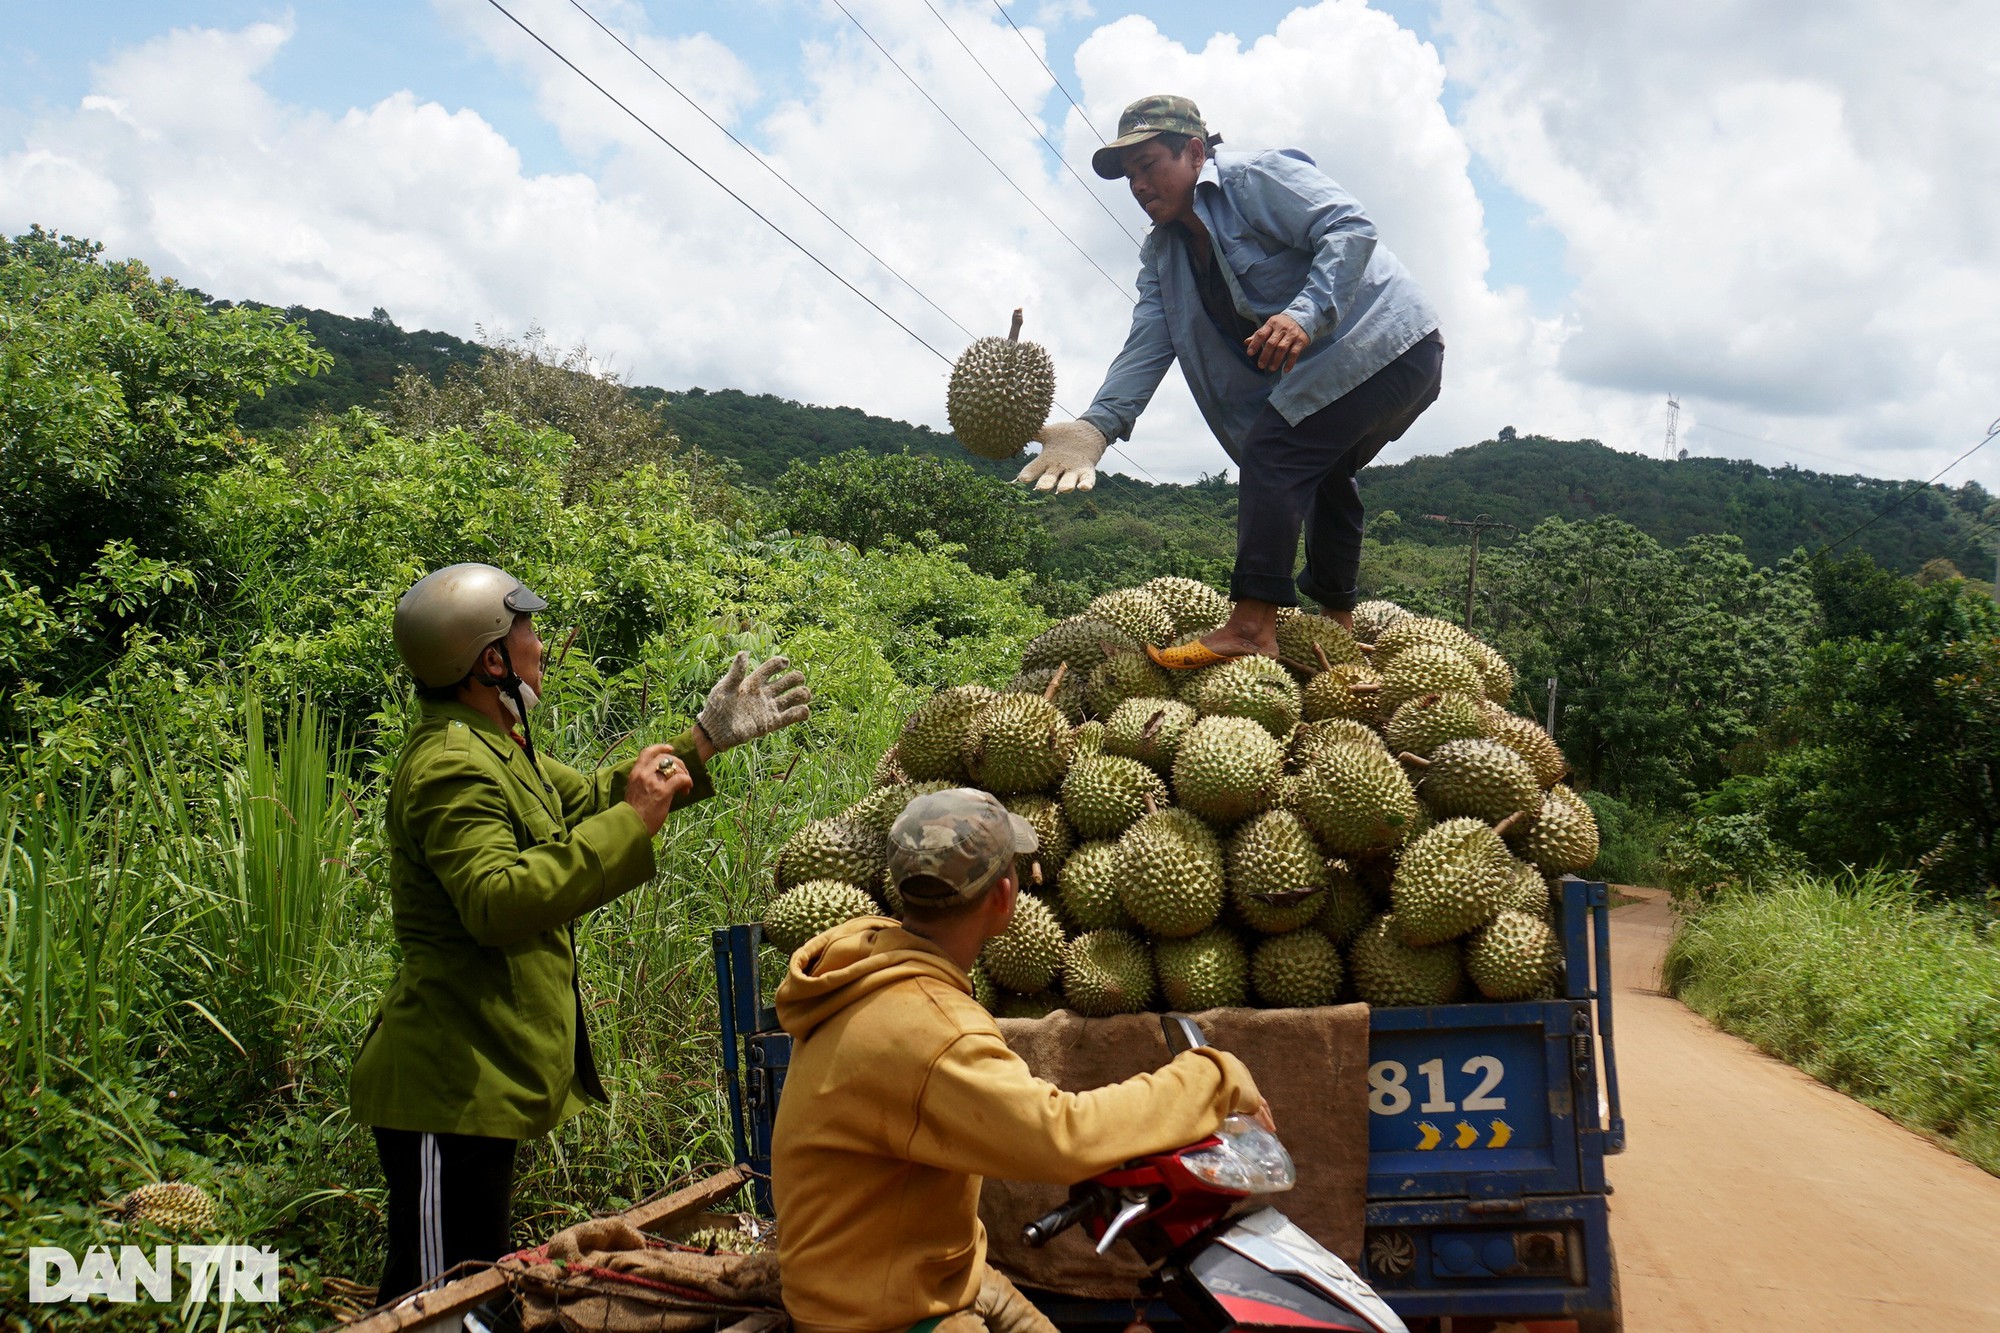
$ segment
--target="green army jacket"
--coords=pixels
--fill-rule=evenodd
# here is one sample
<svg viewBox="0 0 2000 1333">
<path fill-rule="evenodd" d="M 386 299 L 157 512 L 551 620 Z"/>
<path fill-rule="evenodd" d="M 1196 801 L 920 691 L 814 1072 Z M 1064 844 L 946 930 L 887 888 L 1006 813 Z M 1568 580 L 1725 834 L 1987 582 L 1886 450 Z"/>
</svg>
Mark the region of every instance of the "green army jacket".
<svg viewBox="0 0 2000 1333">
<path fill-rule="evenodd" d="M 583 1096 L 599 1095 L 582 1016 L 571 921 L 650 880 L 655 870 L 650 837 L 636 812 L 622 801 L 630 762 L 587 775 L 540 755 L 537 764 L 489 718 L 464 705 L 427 703 L 396 764 L 387 811 L 393 922 L 403 961 L 351 1069 L 349 1106 L 356 1121 L 373 1126 L 518 1139 L 539 1136 L 583 1107 Z M 672 741 L 695 782 L 690 801 L 713 794 L 690 734 Z"/>
</svg>

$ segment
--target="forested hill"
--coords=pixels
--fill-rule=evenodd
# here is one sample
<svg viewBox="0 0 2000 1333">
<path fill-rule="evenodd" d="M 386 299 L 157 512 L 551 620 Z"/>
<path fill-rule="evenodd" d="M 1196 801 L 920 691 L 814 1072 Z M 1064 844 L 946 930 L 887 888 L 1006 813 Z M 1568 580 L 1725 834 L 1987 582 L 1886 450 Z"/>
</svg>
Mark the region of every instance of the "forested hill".
<svg viewBox="0 0 2000 1333">
<path fill-rule="evenodd" d="M 1977 575 L 1990 566 L 1990 524 L 1981 522 L 1995 498 L 1976 483 L 1924 488 L 1877 522 L 1868 520 L 1919 484 L 1764 466 L 1746 461 L 1700 458 L 1671 463 L 1613 450 L 1593 441 L 1560 441 L 1527 434 L 1368 469 L 1362 478 L 1371 514 L 1393 511 L 1401 521 L 1376 536 L 1438 544 L 1459 544 L 1463 534 L 1421 516 L 1486 517 L 1526 529 L 1546 517 L 1617 516 L 1667 544 L 1704 532 L 1736 533 L 1758 564 L 1773 564 L 1800 546 L 1811 549 L 1867 524 L 1848 546 L 1908 574 L 1939 558 Z M 669 423 L 684 440 L 737 465 L 745 485 L 767 487 L 794 461 L 813 461 L 857 447 L 877 454 L 907 450 L 960 459 L 989 475 L 1011 475 L 1015 465 L 989 463 L 966 454 L 948 434 L 844 407 L 820 407 L 741 391 L 637 387 L 632 392 L 660 405 Z M 452 365 L 476 362 L 480 346 L 446 333 L 401 330 L 383 311 L 365 320 L 295 307 L 290 311 L 337 360 L 331 372 L 246 403 L 239 416 L 246 430 L 298 424 L 315 411 L 374 405 L 405 364 L 436 378 Z M 1138 480 L 1100 487 L 1086 526 L 1111 529 L 1168 520 L 1173 527 L 1233 524 L 1235 489 L 1211 479 L 1204 485 L 1158 486 Z"/>
</svg>

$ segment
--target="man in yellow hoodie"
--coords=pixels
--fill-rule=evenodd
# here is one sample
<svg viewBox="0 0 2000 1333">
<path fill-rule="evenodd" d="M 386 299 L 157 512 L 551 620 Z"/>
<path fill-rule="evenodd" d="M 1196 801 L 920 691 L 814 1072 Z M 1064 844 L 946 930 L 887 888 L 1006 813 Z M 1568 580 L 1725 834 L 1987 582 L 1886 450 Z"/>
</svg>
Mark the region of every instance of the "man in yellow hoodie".
<svg viewBox="0 0 2000 1333">
<path fill-rule="evenodd" d="M 772 1171 L 785 1302 L 799 1333 L 892 1333 L 941 1322 L 939 1333 L 1053 1333 L 1053 1328 L 997 1271 L 989 1270 L 978 1204 L 983 1177 L 1070 1185 L 1132 1158 L 1195 1142 L 1235 1113 L 1268 1115 L 1248 1071 L 1234 1056 L 1208 1047 L 1185 1052 L 1155 1072 L 1081 1094 L 1066 1093 L 1033 1075 L 972 995 L 968 972 L 985 941 L 1005 931 L 1016 902 L 1015 858 L 1038 850 L 1033 828 L 984 791 L 955 789 L 913 799 L 891 829 L 890 879 L 905 901 L 904 919 L 861 917 L 816 937 L 795 954 L 776 998 L 778 1018 L 795 1043 L 774 1132 Z"/>
</svg>

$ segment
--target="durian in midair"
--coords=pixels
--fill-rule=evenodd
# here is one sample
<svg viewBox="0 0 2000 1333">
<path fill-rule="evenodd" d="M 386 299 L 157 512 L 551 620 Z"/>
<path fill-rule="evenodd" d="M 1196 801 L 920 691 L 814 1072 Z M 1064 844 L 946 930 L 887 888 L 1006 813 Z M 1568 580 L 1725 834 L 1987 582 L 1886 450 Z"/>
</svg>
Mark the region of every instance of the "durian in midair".
<svg viewBox="0 0 2000 1333">
<path fill-rule="evenodd" d="M 869 894 L 850 884 L 829 880 L 816 880 L 797 885 L 780 894 L 767 905 L 762 925 L 766 940 L 783 953 L 792 953 L 814 937 L 856 917 L 877 914 L 879 909 Z"/>
<path fill-rule="evenodd" d="M 886 868 L 888 855 L 887 826 L 876 828 L 843 816 L 812 821 L 802 827 L 780 848 L 775 867 L 775 886 L 782 890 L 814 880 L 833 880 L 864 889 L 874 887 Z"/>
<path fill-rule="evenodd" d="M 1353 612 L 1353 632 L 1356 639 L 1362 644 L 1375 645 L 1386 629 L 1400 620 L 1410 618 L 1412 613 L 1394 602 L 1382 600 L 1371 600 L 1358 603 Z"/>
<path fill-rule="evenodd" d="M 1142 590 L 1152 596 L 1171 615 L 1175 636 L 1191 633 L 1206 634 L 1228 619 L 1232 607 L 1227 597 L 1199 580 L 1175 576 L 1161 576 L 1142 585 Z"/>
<path fill-rule="evenodd" d="M 1040 344 L 1019 341 L 1023 313 L 1016 309 L 1008 337 L 983 337 L 974 341 L 954 364 L 947 390 L 947 416 L 954 433 L 968 451 L 990 460 L 1013 458 L 1034 437 L 1047 420 L 1053 401 L 1055 374 L 1051 356 Z"/>
</svg>

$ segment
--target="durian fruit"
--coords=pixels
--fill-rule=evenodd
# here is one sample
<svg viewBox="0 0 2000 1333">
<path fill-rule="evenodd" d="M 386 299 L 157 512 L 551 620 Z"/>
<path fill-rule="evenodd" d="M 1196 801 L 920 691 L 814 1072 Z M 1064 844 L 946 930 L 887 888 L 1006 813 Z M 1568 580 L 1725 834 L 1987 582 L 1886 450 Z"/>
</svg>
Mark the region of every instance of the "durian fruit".
<svg viewBox="0 0 2000 1333">
<path fill-rule="evenodd" d="M 974 715 L 966 729 L 964 760 L 968 775 L 976 785 L 1000 795 L 1043 790 L 1053 785 L 1068 767 L 1072 748 L 1071 725 L 1054 703 L 1029 693 L 1000 695 Z"/>
<path fill-rule="evenodd" d="M 1107 718 L 1126 700 L 1136 698 L 1159 698 L 1171 692 L 1172 686 L 1166 672 L 1142 654 L 1117 654 L 1106 658 L 1087 675 L 1084 692 L 1089 711 L 1094 717 Z"/>
<path fill-rule="evenodd" d="M 1487 698 L 1503 705 L 1512 697 L 1516 681 L 1514 669 L 1502 655 L 1480 640 L 1469 637 L 1463 652 L 1477 669 L 1483 681 Z"/>
<path fill-rule="evenodd" d="M 911 780 L 901 766 L 899 748 L 895 745 L 891 745 L 878 760 L 871 775 L 871 787 L 880 788 L 904 784 Z"/>
<path fill-rule="evenodd" d="M 1113 840 L 1084 841 L 1071 854 L 1065 865 L 1059 888 L 1061 902 L 1070 921 L 1081 931 L 1131 927 L 1133 923 L 1119 896 L 1121 854 L 1119 842 Z"/>
<path fill-rule="evenodd" d="M 1294 733 L 1289 746 L 1288 762 L 1296 770 L 1308 769 L 1319 755 L 1332 746 L 1340 744 L 1359 744 L 1388 751 L 1382 735 L 1366 723 L 1350 719 L 1330 718 L 1316 722 L 1304 723 Z"/>
<path fill-rule="evenodd" d="M 1363 656 L 1352 634 L 1329 616 L 1301 612 L 1292 616 L 1279 618 L 1276 628 L 1278 655 L 1287 664 L 1310 675 L 1329 669 L 1334 665 L 1363 663 Z"/>
<path fill-rule="evenodd" d="M 1040 1019 L 1063 1007 L 1061 999 L 1051 992 L 1042 992 L 1030 995 L 1023 995 L 1002 991 L 999 997 L 999 1002 L 994 1011 L 995 1018 Z"/>
<path fill-rule="evenodd" d="M 1465 973 L 1484 996 L 1494 1001 L 1555 997 L 1557 970 L 1563 958 L 1554 933 L 1540 918 L 1512 909 L 1499 912 L 1492 922 L 1466 942 L 1462 951 Z"/>
<path fill-rule="evenodd" d="M 1394 913 L 1381 914 L 1357 936 L 1349 952 L 1349 967 L 1356 994 L 1369 1005 L 1381 1007 L 1440 1005 L 1451 1002 L 1461 987 L 1461 948 L 1456 940 L 1418 947 L 1405 942 Z"/>
<path fill-rule="evenodd" d="M 1066 940 L 1060 923 L 1051 906 L 1031 893 L 1018 894 L 1014 915 L 1005 932 L 987 941 L 979 959 L 996 986 L 1023 995 L 1049 990 L 1060 970 Z"/>
<path fill-rule="evenodd" d="M 1180 742 L 1172 771 L 1174 793 L 1179 803 L 1200 817 L 1227 825 L 1267 807 L 1272 786 L 1283 770 L 1284 751 L 1257 721 L 1236 716 L 1209 716 L 1199 719 Z"/>
<path fill-rule="evenodd" d="M 1163 1001 L 1170 1010 L 1192 1013 L 1215 1008 L 1241 1006 L 1247 998 L 1248 961 L 1243 944 L 1226 927 L 1212 926 L 1186 938 L 1158 938 L 1153 945 L 1154 965 Z"/>
<path fill-rule="evenodd" d="M 1105 752 L 1135 759 L 1163 774 L 1169 773 L 1181 739 L 1197 720 L 1198 714 L 1187 704 L 1169 698 L 1126 699 L 1105 721 Z"/>
<path fill-rule="evenodd" d="M 1085 1017 L 1101 1017 L 1142 1011 L 1153 1002 L 1156 987 L 1151 953 L 1136 936 L 1122 929 L 1095 929 L 1080 935 L 1068 943 L 1063 959 L 1064 995 L 1069 1006 Z"/>
<path fill-rule="evenodd" d="M 185 1182 L 161 1182 L 142 1186 L 130 1192 L 119 1205 L 123 1220 L 129 1223 L 147 1223 L 165 1231 L 195 1233 L 213 1230 L 217 1219 L 217 1208 L 211 1196 L 199 1186 Z"/>
<path fill-rule="evenodd" d="M 1017 885 L 1024 890 L 1036 889 L 1053 890 L 1059 885 L 1062 872 L 1076 842 L 1076 836 L 1061 804 L 1048 797 L 1036 793 L 1005 797 L 1002 803 L 1009 812 L 1025 819 L 1035 830 L 1039 845 L 1037 852 L 1016 856 Z"/>
<path fill-rule="evenodd" d="M 1045 697 L 1057 707 L 1072 726 L 1080 725 L 1090 713 L 1086 683 L 1086 677 L 1059 664 L 1056 668 L 1025 670 L 1012 677 L 1000 692 L 1004 694 L 1025 694 Z"/>
<path fill-rule="evenodd" d="M 1324 847 L 1336 853 L 1350 855 L 1391 848 L 1403 841 L 1418 815 L 1418 801 L 1404 769 L 1382 749 L 1355 744 L 1338 744 L 1325 749 L 1306 772 L 1299 796 L 1299 812 Z"/>
<path fill-rule="evenodd" d="M 1259 815 L 1243 823 L 1231 838 L 1227 850 L 1227 875 L 1231 901 L 1242 922 L 1260 933 L 1279 934 L 1307 925 L 1319 915 L 1328 881 L 1327 867 L 1308 829 L 1294 813 L 1276 809 Z"/>
<path fill-rule="evenodd" d="M 1200 679 L 1181 697 L 1204 716 L 1232 716 L 1248 718 L 1259 723 L 1275 738 L 1287 740 L 1301 719 L 1301 688 L 1284 667 L 1270 658 L 1248 654 L 1201 671 Z"/>
<path fill-rule="evenodd" d="M 1212 925 L 1221 911 L 1225 890 L 1224 854 L 1214 834 L 1200 818 L 1178 807 L 1148 812 L 1120 837 L 1116 877 L 1119 898 L 1130 918 L 1152 936 L 1185 937 Z"/>
<path fill-rule="evenodd" d="M 1255 947 L 1250 966 L 1252 987 L 1263 1006 L 1277 1008 L 1304 1008 L 1332 1004 L 1338 997 L 1344 971 L 1340 951 L 1334 942 L 1316 930 L 1302 930 L 1263 939 Z"/>
<path fill-rule="evenodd" d="M 1337 944 L 1346 945 L 1373 919 L 1377 912 L 1374 896 L 1362 883 L 1348 862 L 1340 858 L 1331 858 L 1326 864 L 1328 887 L 1320 912 L 1312 923 L 1312 929 L 1325 935 Z"/>
<path fill-rule="evenodd" d="M 1373 660 L 1379 671 L 1395 658 L 1414 647 L 1423 646 L 1443 647 L 1464 655 L 1474 638 L 1460 627 L 1435 617 L 1407 616 L 1387 627 L 1375 638 Z M 1472 693 L 1483 693 L 1483 689 L 1474 689 Z"/>
<path fill-rule="evenodd" d="M 966 728 L 972 717 L 996 696 L 994 692 L 983 685 L 957 685 L 941 691 L 917 707 L 908 718 L 895 748 L 900 766 L 911 781 L 938 780 L 961 784 L 967 778 L 963 757 Z"/>
<path fill-rule="evenodd" d="M 1526 761 L 1513 750 L 1497 742 L 1481 739 L 1451 740 L 1437 747 L 1427 761 L 1417 760 L 1422 776 L 1420 793 L 1428 809 L 1441 818 L 1468 816 L 1496 824 L 1520 811 L 1532 816 L 1543 804 L 1542 791 Z"/>
<path fill-rule="evenodd" d="M 1227 597 L 1205 584 L 1193 579 L 1164 575 L 1143 584 L 1141 590 L 1151 595 L 1169 613 L 1176 636 L 1192 633 L 1207 634 L 1228 619 L 1232 607 Z"/>
<path fill-rule="evenodd" d="M 1500 909 L 1520 911 L 1541 919 L 1547 919 L 1552 913 L 1552 898 L 1548 882 L 1540 871 L 1530 864 L 1515 860 L 1510 869 L 1510 880 L 1500 899 Z"/>
<path fill-rule="evenodd" d="M 1398 621 L 1409 618 L 1413 615 L 1400 605 L 1387 600 L 1370 600 L 1358 603 L 1353 612 L 1353 636 L 1362 644 L 1375 645 L 1386 629 Z"/>
<path fill-rule="evenodd" d="M 1418 946 L 1461 937 L 1491 921 L 1509 888 L 1515 863 L 1497 832 L 1478 819 L 1459 818 L 1436 825 L 1407 846 L 1397 863 L 1391 887 L 1392 909 L 1407 942 Z"/>
<path fill-rule="evenodd" d="M 717 1254 L 746 1255 L 770 1252 L 771 1243 L 768 1239 L 753 1236 L 736 1226 L 722 1227 L 705 1227 L 691 1232 L 671 1243 L 688 1249 L 711 1255 Z"/>
<path fill-rule="evenodd" d="M 1175 635 L 1174 621 L 1167 609 L 1149 593 L 1139 588 L 1126 588 L 1100 594 L 1085 607 L 1084 616 L 1105 621 L 1145 644 L 1161 645 L 1170 641 Z"/>
<path fill-rule="evenodd" d="M 918 796 L 950 789 L 953 784 L 943 781 L 907 782 L 892 786 L 876 788 L 851 806 L 839 817 L 885 839 L 895 821 L 910 802 Z"/>
<path fill-rule="evenodd" d="M 1342 662 L 1312 677 L 1303 689 L 1302 716 L 1308 723 L 1339 718 L 1371 723 L 1380 715 L 1382 682 L 1380 676 L 1368 666 Z"/>
<path fill-rule="evenodd" d="M 1383 730 L 1390 750 L 1394 754 L 1411 753 L 1427 758 L 1439 745 L 1450 740 L 1483 738 L 1486 733 L 1486 724 L 1474 698 L 1461 694 L 1444 693 L 1422 695 L 1403 704 L 1387 722 Z"/>
<path fill-rule="evenodd" d="M 1067 663 L 1073 673 L 1085 675 L 1112 654 L 1143 654 L 1143 646 L 1136 638 L 1102 620 L 1079 615 L 1061 621 L 1032 640 L 1022 651 L 1023 671 L 1050 670 Z"/>
<path fill-rule="evenodd" d="M 1398 654 L 1381 669 L 1382 686 L 1378 699 L 1381 716 L 1392 717 L 1397 709 L 1410 700 L 1431 693 L 1455 693 L 1472 696 L 1484 696 L 1483 680 L 1474 666 L 1462 653 L 1441 644 L 1419 643 Z"/>
<path fill-rule="evenodd" d="M 1075 727 L 1072 734 L 1072 756 L 1103 753 L 1106 728 L 1104 722 L 1092 718 Z"/>
<path fill-rule="evenodd" d="M 1106 839 L 1118 837 L 1150 807 L 1167 804 L 1167 787 L 1158 774 L 1137 760 L 1116 755 L 1101 754 L 1074 758 L 1061 785 L 1062 807 L 1071 825 L 1085 838 Z"/>
<path fill-rule="evenodd" d="M 1596 859 L 1599 851 L 1599 832 L 1595 816 L 1588 804 L 1569 788 L 1558 785 L 1550 788 L 1534 808 L 1535 816 L 1509 832 L 1509 837 L 1518 854 L 1544 873 L 1558 875 L 1586 870 Z"/>
<path fill-rule="evenodd" d="M 865 889 L 877 884 L 886 868 L 888 852 L 886 833 L 842 816 L 813 821 L 801 827 L 780 849 L 775 865 L 775 887 L 781 891 L 813 880 L 834 880 Z"/>
<path fill-rule="evenodd" d="M 818 935 L 856 917 L 878 914 L 877 905 L 870 895 L 854 885 L 831 880 L 814 880 L 794 886 L 775 897 L 766 907 L 762 924 L 766 940 L 779 951 L 790 955 Z"/>
<path fill-rule="evenodd" d="M 975 1000 L 990 1013 L 994 1010 L 998 1002 L 998 991 L 982 963 L 976 959 L 970 968 L 968 975 Z"/>
<path fill-rule="evenodd" d="M 1499 711 L 1487 716 L 1487 734 L 1489 738 L 1512 749 L 1526 760 L 1539 785 L 1545 788 L 1552 787 L 1568 769 L 1567 761 L 1548 733 L 1538 724 L 1530 719 Z"/>
<path fill-rule="evenodd" d="M 983 337 L 975 340 L 955 363 L 947 387 L 947 416 L 953 432 L 968 451 L 985 458 L 1000 460 L 1015 457 L 1045 424 L 1054 399 L 1055 373 L 1051 356 L 1040 344 L 1019 341 L 1023 313 L 1016 309 L 1007 338 Z"/>
</svg>

